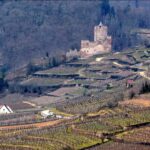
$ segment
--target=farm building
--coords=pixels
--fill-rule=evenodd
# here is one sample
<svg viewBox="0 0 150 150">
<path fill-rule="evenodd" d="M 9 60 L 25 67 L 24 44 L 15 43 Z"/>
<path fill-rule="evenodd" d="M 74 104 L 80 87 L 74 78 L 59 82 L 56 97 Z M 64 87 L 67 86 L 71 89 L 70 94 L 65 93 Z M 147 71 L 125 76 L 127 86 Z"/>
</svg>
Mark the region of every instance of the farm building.
<svg viewBox="0 0 150 150">
<path fill-rule="evenodd" d="M 4 114 L 8 114 L 13 113 L 12 109 L 7 105 L 0 105 L 0 115 Z"/>
<path fill-rule="evenodd" d="M 129 79 L 129 80 L 126 81 L 126 87 L 129 88 L 133 87 L 134 81 Z"/>
<path fill-rule="evenodd" d="M 43 118 L 47 118 L 47 117 L 55 115 L 53 114 L 55 113 L 48 111 L 50 110 L 43 110 L 42 112 L 41 110 L 41 115 Z"/>
</svg>

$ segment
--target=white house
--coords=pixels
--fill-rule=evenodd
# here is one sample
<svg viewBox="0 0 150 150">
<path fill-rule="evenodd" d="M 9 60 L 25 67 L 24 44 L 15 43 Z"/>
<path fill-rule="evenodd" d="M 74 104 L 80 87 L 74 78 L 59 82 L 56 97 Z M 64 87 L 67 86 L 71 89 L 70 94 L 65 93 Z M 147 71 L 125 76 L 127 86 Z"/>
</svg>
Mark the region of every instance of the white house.
<svg viewBox="0 0 150 150">
<path fill-rule="evenodd" d="M 12 109 L 7 105 L 0 105 L 0 115 L 3 114 L 8 114 L 13 113 Z"/>
<path fill-rule="evenodd" d="M 41 112 L 41 116 L 45 118 L 50 117 L 48 116 L 53 116 L 54 114 L 55 113 L 48 111 L 50 110 L 44 110 L 42 111 Z"/>
</svg>

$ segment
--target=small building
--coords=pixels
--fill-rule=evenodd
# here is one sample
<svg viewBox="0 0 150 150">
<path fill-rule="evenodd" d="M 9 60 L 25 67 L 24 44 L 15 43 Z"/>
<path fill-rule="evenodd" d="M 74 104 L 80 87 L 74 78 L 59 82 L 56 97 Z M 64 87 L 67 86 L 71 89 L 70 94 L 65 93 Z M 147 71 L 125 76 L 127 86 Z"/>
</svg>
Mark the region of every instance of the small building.
<svg viewBox="0 0 150 150">
<path fill-rule="evenodd" d="M 109 90 L 113 88 L 113 84 L 112 83 L 108 83 L 106 88 L 108 89 L 106 90 Z"/>
<path fill-rule="evenodd" d="M 134 81 L 130 79 L 126 81 L 126 87 L 128 88 L 132 88 L 134 83 Z"/>
<path fill-rule="evenodd" d="M 55 115 L 53 114 L 55 113 L 48 111 L 50 110 L 43 110 L 42 112 L 41 110 L 41 115 L 43 118 L 47 118 L 47 117 Z"/>
<path fill-rule="evenodd" d="M 0 115 L 5 114 L 9 114 L 13 113 L 12 109 L 7 105 L 0 105 Z"/>
</svg>

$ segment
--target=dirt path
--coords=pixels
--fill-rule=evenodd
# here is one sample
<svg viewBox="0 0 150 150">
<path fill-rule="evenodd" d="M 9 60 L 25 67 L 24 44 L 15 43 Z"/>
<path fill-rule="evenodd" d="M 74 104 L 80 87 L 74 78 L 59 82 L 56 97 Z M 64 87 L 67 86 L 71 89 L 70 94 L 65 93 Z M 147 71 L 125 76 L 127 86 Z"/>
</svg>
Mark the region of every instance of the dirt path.
<svg viewBox="0 0 150 150">
<path fill-rule="evenodd" d="M 84 72 L 85 68 L 83 68 L 79 70 L 78 73 L 81 77 L 85 77 Z"/>
<path fill-rule="evenodd" d="M 19 125 L 5 126 L 0 126 L 0 130 L 2 130 L 7 129 L 5 130 L 12 129 L 24 128 L 33 127 L 40 128 L 49 126 L 53 126 L 58 124 L 64 121 L 64 119 L 60 119 L 62 120 L 56 120 L 44 122 L 38 123 L 29 124 Z"/>
<path fill-rule="evenodd" d="M 124 67 L 124 65 L 122 65 L 117 62 L 113 62 L 113 64 L 119 66 L 120 67 Z"/>
<path fill-rule="evenodd" d="M 145 72 L 139 72 L 140 73 L 138 74 L 146 79 L 150 80 L 150 77 L 147 76 Z"/>
<path fill-rule="evenodd" d="M 96 57 L 96 62 L 100 62 L 106 57 L 98 57 L 97 59 Z"/>
<path fill-rule="evenodd" d="M 24 104 L 27 104 L 33 107 L 36 107 L 36 104 L 33 103 L 28 101 L 23 101 Z"/>
</svg>

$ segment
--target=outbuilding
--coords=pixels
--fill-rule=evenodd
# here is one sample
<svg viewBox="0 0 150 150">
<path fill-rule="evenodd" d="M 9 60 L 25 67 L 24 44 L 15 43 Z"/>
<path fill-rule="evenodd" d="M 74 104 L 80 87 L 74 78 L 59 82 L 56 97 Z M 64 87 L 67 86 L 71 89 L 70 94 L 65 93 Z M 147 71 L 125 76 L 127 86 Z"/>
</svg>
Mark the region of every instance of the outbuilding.
<svg viewBox="0 0 150 150">
<path fill-rule="evenodd" d="M 48 111 L 50 110 L 43 110 L 42 112 L 41 110 L 41 115 L 43 118 L 47 118 L 47 117 L 55 115 L 53 114 L 55 113 Z"/>
<path fill-rule="evenodd" d="M 0 115 L 4 114 L 8 114 L 13 113 L 12 109 L 7 105 L 0 105 Z"/>
</svg>

